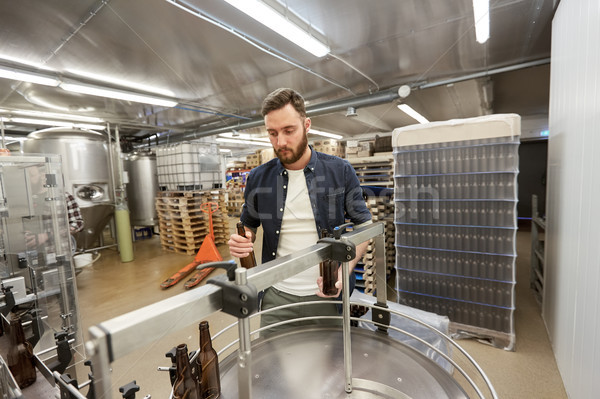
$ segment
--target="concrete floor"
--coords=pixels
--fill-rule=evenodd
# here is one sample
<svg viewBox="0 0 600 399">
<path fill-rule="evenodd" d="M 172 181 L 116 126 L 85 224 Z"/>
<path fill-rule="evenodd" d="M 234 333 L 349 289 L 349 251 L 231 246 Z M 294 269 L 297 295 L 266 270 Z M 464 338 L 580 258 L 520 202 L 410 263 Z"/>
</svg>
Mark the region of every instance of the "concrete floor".
<svg viewBox="0 0 600 399">
<path fill-rule="evenodd" d="M 518 234 L 516 332 L 516 350 L 511 352 L 489 346 L 472 339 L 462 339 L 457 342 L 479 363 L 501 398 L 567 398 L 540 312 L 540 308 L 529 289 L 529 232 L 522 228 Z M 161 249 L 159 237 L 134 242 L 135 261 L 122 264 L 115 249 L 103 249 L 98 260 L 84 269 L 77 277 L 80 311 L 85 339 L 89 339 L 88 328 L 101 322 L 139 308 L 184 292 L 182 283 L 163 291 L 158 284 L 192 260 L 193 256 L 166 252 Z M 135 351 L 112 363 L 113 398 L 121 398 L 117 388 L 135 379 L 141 388 L 138 397 L 151 394 L 153 398 L 167 398 L 170 391 L 168 373 L 156 370 L 160 366 L 169 366 L 170 362 L 164 355 L 175 345 L 186 342 L 191 349 L 198 348 L 198 320 L 190 320 L 190 327 L 174 332 L 169 326 L 165 326 L 164 333 L 150 345 Z M 236 320 L 232 317 L 218 312 L 208 318 L 213 335 Z M 217 351 L 237 336 L 237 327 L 213 341 Z M 81 383 L 89 370 L 79 364 L 77 371 Z M 220 244 L 219 250 L 224 259 L 229 259 L 228 248 Z M 216 270 L 213 274 L 222 273 Z"/>
</svg>

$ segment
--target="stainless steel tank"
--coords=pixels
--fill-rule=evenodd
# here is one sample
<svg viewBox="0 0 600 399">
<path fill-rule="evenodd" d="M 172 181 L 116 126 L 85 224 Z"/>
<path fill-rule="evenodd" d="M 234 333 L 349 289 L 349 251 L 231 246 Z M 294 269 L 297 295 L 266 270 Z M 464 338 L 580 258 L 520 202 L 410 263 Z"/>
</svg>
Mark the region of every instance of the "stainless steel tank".
<svg viewBox="0 0 600 399">
<path fill-rule="evenodd" d="M 65 190 L 75 197 L 80 207 L 84 221 L 84 230 L 76 235 L 78 248 L 92 248 L 112 216 L 114 212 L 108 157 L 108 144 L 106 135 L 94 131 L 59 127 L 46 129 L 30 133 L 23 145 L 24 153 L 60 154 L 62 159 Z"/>
<path fill-rule="evenodd" d="M 124 168 L 128 174 L 129 182 L 126 188 L 131 224 L 133 226 L 152 226 L 156 225 L 158 221 L 155 203 L 155 197 L 158 190 L 157 163 L 155 154 L 151 152 L 135 152 L 127 155 L 124 161 Z"/>
</svg>

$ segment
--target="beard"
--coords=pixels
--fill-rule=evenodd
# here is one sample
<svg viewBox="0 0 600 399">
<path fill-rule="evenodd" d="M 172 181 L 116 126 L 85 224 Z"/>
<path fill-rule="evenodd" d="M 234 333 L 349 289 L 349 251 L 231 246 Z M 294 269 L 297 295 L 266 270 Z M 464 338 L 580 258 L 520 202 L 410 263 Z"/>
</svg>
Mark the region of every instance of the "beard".
<svg viewBox="0 0 600 399">
<path fill-rule="evenodd" d="M 305 151 L 308 145 L 308 141 L 307 136 L 306 127 L 303 126 L 303 138 L 295 148 L 291 148 L 285 147 L 279 149 L 275 151 L 276 156 L 277 156 L 283 165 L 287 165 L 292 164 L 296 162 L 301 158 Z M 291 153 L 285 155 L 281 152 L 285 150 Z"/>
</svg>

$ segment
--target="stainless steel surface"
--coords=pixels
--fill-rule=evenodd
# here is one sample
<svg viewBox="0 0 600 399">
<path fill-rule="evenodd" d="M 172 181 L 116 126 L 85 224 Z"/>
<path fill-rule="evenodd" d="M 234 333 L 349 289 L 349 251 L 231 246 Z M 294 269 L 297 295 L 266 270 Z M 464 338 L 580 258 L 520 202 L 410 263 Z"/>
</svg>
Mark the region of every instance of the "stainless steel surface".
<svg viewBox="0 0 600 399">
<path fill-rule="evenodd" d="M 134 350 L 152 342 L 158 337 L 166 333 L 165 326 L 169 326 L 169 332 L 177 331 L 222 309 L 221 288 L 215 285 L 205 285 L 195 289 L 103 322 L 89 329 L 90 340 L 86 345 L 86 351 L 92 358 L 95 375 L 99 378 L 98 384 L 103 386 L 104 392 L 110 392 L 110 375 L 107 371 L 109 362 L 124 356 Z M 316 244 L 306 249 L 261 265 L 247 271 L 248 282 L 252 284 L 260 291 L 279 281 L 294 275 L 320 262 L 329 254 L 329 244 Z M 356 244 L 363 242 L 376 235 L 383 233 L 383 222 L 378 222 L 346 234 L 346 239 Z M 145 335 L 140 335 L 138 331 L 144 331 Z"/>
<path fill-rule="evenodd" d="M 250 327 L 249 318 L 247 317 L 242 319 L 238 319 L 239 348 L 238 353 L 238 390 L 240 399 L 250 399 L 253 397 L 252 388 L 252 361 Z M 236 285 L 247 285 L 247 269 L 243 268 L 237 268 L 235 272 L 235 281 Z"/>
<path fill-rule="evenodd" d="M 351 345 L 350 322 L 350 294 L 348 289 L 342 291 L 343 321 L 343 343 L 345 386 L 345 391 L 348 393 L 352 392 L 352 358 Z M 342 269 L 343 287 L 349 287 L 349 262 L 342 262 Z"/>
<path fill-rule="evenodd" d="M 385 235 L 381 234 L 373 238 L 375 249 L 375 260 L 376 274 L 375 278 L 376 284 L 376 295 L 378 304 L 385 304 L 387 301 L 387 263 L 386 254 Z"/>
<path fill-rule="evenodd" d="M 158 221 L 155 203 L 156 192 L 158 191 L 158 183 L 156 159 L 156 155 L 151 153 L 133 153 L 127 155 L 124 161 L 124 168 L 128 174 L 129 182 L 126 187 L 127 193 L 127 201 L 130 212 L 131 226 L 152 226 L 156 225 Z"/>
<path fill-rule="evenodd" d="M 60 128 L 51 128 L 30 133 L 27 140 L 23 144 L 23 149 L 25 153 L 59 154 L 62 159 L 65 190 L 74 196 L 81 209 L 84 222 L 84 230 L 76 234 L 78 248 L 90 248 L 94 243 L 112 215 L 113 208 L 109 205 L 112 201 L 108 163 L 108 151 L 106 135 L 98 132 L 78 129 Z"/>
<path fill-rule="evenodd" d="M 308 398 L 377 398 L 398 399 L 405 395 L 412 398 L 468 398 L 453 377 L 428 358 L 383 334 L 354 328 L 352 332 L 352 348 L 354 387 L 352 393 L 345 393 L 345 385 L 342 330 L 333 328 L 301 328 L 288 330 L 253 341 L 253 389 L 255 396 L 262 399 L 277 398 L 301 399 Z M 222 399 L 237 398 L 237 376 L 236 355 L 232 354 L 220 362 Z"/>
<path fill-rule="evenodd" d="M 136 90 L 179 99 L 179 106 L 170 109 L 73 93 L 58 88 L 0 79 L 0 107 L 10 112 L 19 109 L 50 111 L 100 117 L 122 127 L 122 136 L 145 137 L 156 132 L 167 132 L 174 141 L 179 134 L 208 131 L 226 126 L 230 128 L 255 116 L 265 95 L 276 87 L 285 86 L 300 89 L 312 106 L 337 100 L 344 101 L 380 93 L 403 84 L 419 87 L 510 66 L 546 59 L 550 56 L 550 34 L 555 2 L 547 0 L 498 0 L 490 3 L 491 37 L 486 44 L 475 42 L 472 0 L 441 1 L 437 0 L 379 0 L 375 2 L 356 0 L 290 0 L 278 2 L 309 24 L 315 34 L 326 37 L 332 53 L 322 58 L 317 58 L 286 41 L 221 1 L 177 0 L 179 7 L 164 0 L 56 0 L 50 3 L 40 0 L 25 0 L 0 4 L 0 24 L 3 28 L 0 43 L 0 64 L 16 68 L 104 86 L 123 88 L 132 83 Z M 432 121 L 478 116 L 488 111 L 482 104 L 481 77 L 467 82 L 417 90 L 405 100 Z M 527 76 L 529 70 L 515 70 L 491 77 L 495 90 L 493 112 L 515 112 L 525 116 L 548 115 L 549 65 L 534 67 L 536 76 L 524 85 L 516 77 Z M 338 111 L 313 118 L 315 128 L 336 130 L 348 137 L 401 127 L 415 122 L 389 103 L 357 108 L 358 116 L 350 118 Z M 31 131 L 31 126 L 6 121 L 7 133 Z"/>
</svg>

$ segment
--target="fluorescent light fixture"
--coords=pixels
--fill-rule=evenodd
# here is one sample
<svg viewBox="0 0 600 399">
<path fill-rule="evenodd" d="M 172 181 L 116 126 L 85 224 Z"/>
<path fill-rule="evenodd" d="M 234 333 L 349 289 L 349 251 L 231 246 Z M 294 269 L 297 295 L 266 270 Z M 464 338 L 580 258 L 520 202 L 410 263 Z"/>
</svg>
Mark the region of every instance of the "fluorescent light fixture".
<svg viewBox="0 0 600 399">
<path fill-rule="evenodd" d="M 236 136 L 233 132 L 229 132 L 227 133 L 223 133 L 219 134 L 219 137 L 237 139 L 256 141 L 262 142 L 269 143 L 269 139 L 265 137 L 256 137 L 252 135 L 243 133 L 237 133 L 237 135 Z"/>
<path fill-rule="evenodd" d="M 220 148 L 219 151 L 221 153 L 231 153 L 232 151 L 233 150 L 229 149 Z"/>
<path fill-rule="evenodd" d="M 228 143 L 236 144 L 241 145 L 245 144 L 248 145 L 252 145 L 268 147 L 272 147 L 270 143 L 266 143 L 261 141 L 245 140 L 239 140 L 235 139 L 223 138 L 220 137 L 215 139 L 217 142 Z"/>
<path fill-rule="evenodd" d="M 19 71 L 15 69 L 6 67 L 0 67 L 0 78 L 4 78 L 19 81 L 29 82 L 31 83 L 55 87 L 59 85 L 60 81 L 58 79 L 31 72 L 27 72 Z"/>
<path fill-rule="evenodd" d="M 231 5 L 295 44 L 318 57 L 322 57 L 326 55 L 330 52 L 330 48 L 326 45 L 315 38 L 297 25 L 293 23 L 284 16 L 262 2 L 257 0 L 223 0 Z"/>
<path fill-rule="evenodd" d="M 108 89 L 84 84 L 72 83 L 64 83 L 65 82 L 59 84 L 63 90 L 97 96 L 129 101 L 147 104 L 157 105 L 167 107 L 172 107 L 178 104 L 178 102 L 161 98 L 112 89 Z"/>
<path fill-rule="evenodd" d="M 175 93 L 169 90 L 157 88 L 152 86 L 137 83 L 97 74 L 91 73 L 86 71 L 82 71 L 70 69 L 67 69 L 66 72 L 79 76 L 87 78 L 97 82 L 109 83 L 116 86 L 150 93 L 168 97 L 174 97 Z"/>
<path fill-rule="evenodd" d="M 308 133 L 309 133 L 326 137 L 339 140 L 343 138 L 343 136 L 342 135 L 325 132 L 324 132 L 314 129 L 311 128 Z"/>
<path fill-rule="evenodd" d="M 96 123 L 102 123 L 105 121 L 103 119 L 95 117 L 77 115 L 63 114 L 47 112 L 40 111 L 20 110 L 11 111 L 0 109 L 0 113 L 8 113 L 12 115 L 17 115 L 38 117 L 45 118 L 53 118 L 57 119 L 83 122 Z"/>
<path fill-rule="evenodd" d="M 429 120 L 428 120 L 408 105 L 403 103 L 404 104 L 399 104 L 397 107 L 408 115 L 422 124 L 427 123 L 429 123 Z"/>
<path fill-rule="evenodd" d="M 62 121 L 44 120 L 40 119 L 22 118 L 9 118 L 8 120 L 14 123 L 22 124 L 39 125 L 75 128 L 95 130 L 103 130 L 107 127 L 105 125 L 83 124 Z"/>
<path fill-rule="evenodd" d="M 489 38 L 490 30 L 489 7 L 489 0 L 473 0 L 473 5 L 474 17 L 475 25 L 476 37 L 477 42 L 482 44 L 486 42 Z"/>
</svg>

